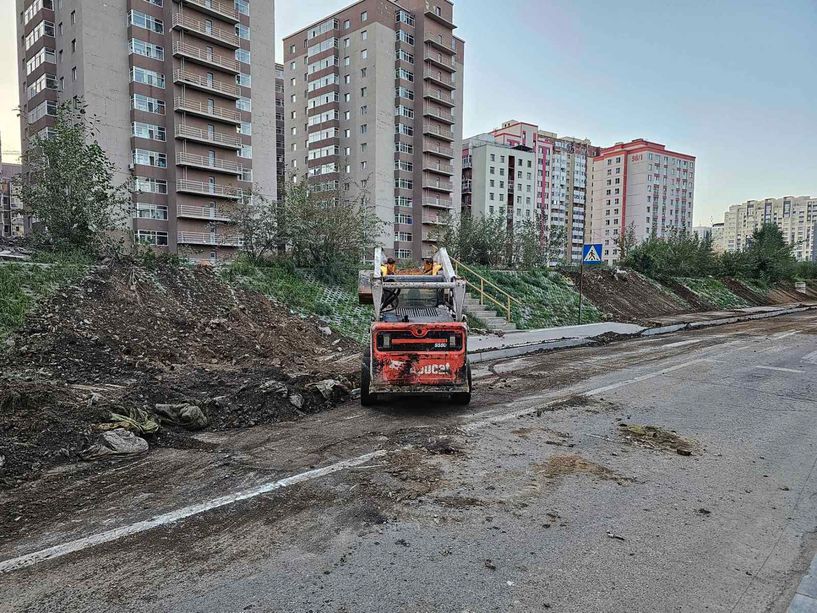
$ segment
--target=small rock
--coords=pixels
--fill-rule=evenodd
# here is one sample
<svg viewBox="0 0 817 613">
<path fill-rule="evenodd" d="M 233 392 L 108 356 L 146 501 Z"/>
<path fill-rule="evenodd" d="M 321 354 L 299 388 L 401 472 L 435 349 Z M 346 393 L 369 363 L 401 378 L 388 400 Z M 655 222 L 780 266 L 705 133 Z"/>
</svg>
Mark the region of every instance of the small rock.
<svg viewBox="0 0 817 613">
<path fill-rule="evenodd" d="M 320 326 L 319 325 L 318 330 L 322 335 L 328 336 L 332 336 L 332 331 L 330 327 L 326 326 Z"/>
<path fill-rule="evenodd" d="M 705 508 L 700 508 L 697 512 L 703 515 L 707 515 L 711 514 L 711 511 Z"/>
<path fill-rule="evenodd" d="M 484 562 L 484 566 L 489 569 L 492 570 L 496 570 L 496 566 L 492 561 L 491 559 L 486 559 Z"/>
<path fill-rule="evenodd" d="M 289 401 L 292 405 L 298 409 L 303 408 L 304 400 L 303 396 L 296 393 L 292 393 L 289 397 Z"/>
</svg>

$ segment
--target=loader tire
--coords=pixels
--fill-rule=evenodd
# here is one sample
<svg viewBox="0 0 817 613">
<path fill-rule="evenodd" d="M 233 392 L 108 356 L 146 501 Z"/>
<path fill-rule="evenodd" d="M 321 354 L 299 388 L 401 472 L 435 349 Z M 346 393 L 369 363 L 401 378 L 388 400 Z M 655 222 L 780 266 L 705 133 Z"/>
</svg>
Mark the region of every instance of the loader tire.
<svg viewBox="0 0 817 613">
<path fill-rule="evenodd" d="M 472 383 L 472 379 L 470 363 L 467 367 L 468 392 L 459 392 L 452 394 L 452 400 L 454 404 L 464 406 L 470 404 L 471 399 Z"/>
<path fill-rule="evenodd" d="M 372 406 L 376 401 L 376 396 L 370 393 L 370 385 L 371 379 L 370 364 L 371 362 L 369 357 L 366 357 L 362 360 L 361 367 L 360 401 L 362 406 Z"/>
</svg>

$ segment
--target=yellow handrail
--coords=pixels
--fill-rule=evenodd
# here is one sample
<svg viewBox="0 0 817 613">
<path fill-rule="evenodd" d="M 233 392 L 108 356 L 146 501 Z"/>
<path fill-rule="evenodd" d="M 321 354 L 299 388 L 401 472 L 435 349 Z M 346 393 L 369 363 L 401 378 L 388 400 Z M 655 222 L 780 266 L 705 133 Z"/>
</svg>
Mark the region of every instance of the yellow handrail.
<svg viewBox="0 0 817 613">
<path fill-rule="evenodd" d="M 459 276 L 459 268 L 462 268 L 479 279 L 479 286 L 465 277 L 466 285 L 470 287 L 478 294 L 480 301 L 480 305 L 484 305 L 484 301 L 486 298 L 497 306 L 500 310 L 505 312 L 506 321 L 511 321 L 511 303 L 513 302 L 522 305 L 521 301 L 455 258 L 450 258 L 455 267 L 455 271 Z M 486 284 L 501 294 L 505 299 L 505 304 L 485 291 Z"/>
</svg>

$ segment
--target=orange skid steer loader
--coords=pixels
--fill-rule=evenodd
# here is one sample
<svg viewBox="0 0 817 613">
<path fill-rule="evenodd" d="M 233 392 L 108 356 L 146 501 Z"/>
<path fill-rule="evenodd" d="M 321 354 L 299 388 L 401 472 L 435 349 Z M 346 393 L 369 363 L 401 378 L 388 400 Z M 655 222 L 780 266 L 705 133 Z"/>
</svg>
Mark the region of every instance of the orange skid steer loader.
<svg viewBox="0 0 817 613">
<path fill-rule="evenodd" d="M 440 249 L 434 257 L 433 274 L 388 272 L 381 249 L 376 249 L 373 270 L 361 272 L 359 276 L 359 295 L 361 303 L 372 303 L 374 308 L 369 347 L 364 353 L 361 368 L 361 404 L 367 406 L 385 398 L 406 395 L 449 395 L 455 404 L 467 405 L 471 398 L 471 370 L 467 355 L 468 330 L 463 311 L 466 288 L 465 280 L 458 278 L 445 249 Z"/>
</svg>

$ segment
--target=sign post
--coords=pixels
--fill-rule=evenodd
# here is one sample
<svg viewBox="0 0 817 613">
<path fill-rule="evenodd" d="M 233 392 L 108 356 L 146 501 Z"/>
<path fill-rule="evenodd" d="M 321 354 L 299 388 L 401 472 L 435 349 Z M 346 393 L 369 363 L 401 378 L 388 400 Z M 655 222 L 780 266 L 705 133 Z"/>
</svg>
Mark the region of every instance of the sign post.
<svg viewBox="0 0 817 613">
<path fill-rule="evenodd" d="M 585 265 L 598 265 L 603 263 L 601 258 L 602 248 L 602 244 L 584 244 L 583 249 L 582 258 L 580 268 L 579 295 L 578 325 L 581 325 L 582 319 L 583 295 L 583 277 Z"/>
</svg>

